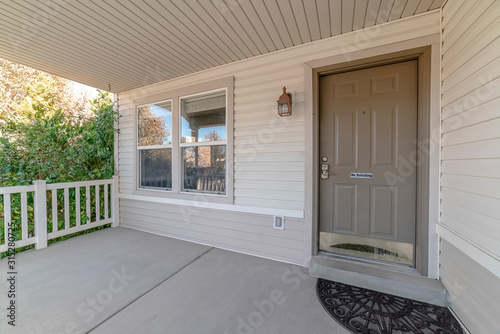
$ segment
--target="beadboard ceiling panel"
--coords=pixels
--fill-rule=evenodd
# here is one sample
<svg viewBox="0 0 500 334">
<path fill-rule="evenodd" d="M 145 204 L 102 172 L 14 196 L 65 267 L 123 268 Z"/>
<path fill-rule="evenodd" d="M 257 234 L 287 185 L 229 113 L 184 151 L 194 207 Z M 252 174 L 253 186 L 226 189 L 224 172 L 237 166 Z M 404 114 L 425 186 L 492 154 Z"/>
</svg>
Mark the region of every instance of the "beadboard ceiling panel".
<svg viewBox="0 0 500 334">
<path fill-rule="evenodd" d="M 0 0 L 0 57 L 92 86 L 114 92 L 122 92 L 229 63 L 380 24 L 433 10 L 439 8 L 445 0 L 169 0 Z"/>
</svg>

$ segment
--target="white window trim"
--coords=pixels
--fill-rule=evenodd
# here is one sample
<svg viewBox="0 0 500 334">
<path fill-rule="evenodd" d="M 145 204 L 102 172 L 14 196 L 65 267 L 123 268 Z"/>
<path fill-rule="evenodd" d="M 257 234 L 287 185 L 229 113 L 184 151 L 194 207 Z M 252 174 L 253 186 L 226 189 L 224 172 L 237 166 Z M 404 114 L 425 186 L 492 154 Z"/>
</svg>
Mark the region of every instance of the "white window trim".
<svg viewBox="0 0 500 334">
<path fill-rule="evenodd" d="M 137 146 L 138 151 L 139 150 L 154 149 L 168 148 L 172 148 L 172 144 L 163 144 L 165 145 L 160 145 L 142 146 Z"/>
<path fill-rule="evenodd" d="M 138 144 L 138 130 L 137 126 L 138 118 L 138 112 L 139 108 L 147 106 L 153 103 L 146 104 L 138 105 L 135 108 L 135 122 L 136 132 L 135 136 L 136 150 L 137 154 L 141 150 L 149 150 L 169 148 L 172 149 L 172 139 L 169 144 L 149 145 L 142 146 Z M 137 187 L 141 189 L 161 191 L 164 192 L 166 191 L 171 192 L 173 188 L 164 188 L 146 187 L 140 186 L 140 182 L 141 168 L 140 162 L 139 155 L 137 155 L 137 171 L 138 169 L 137 178 Z M 170 102 L 171 109 L 172 109 L 173 102 L 172 98 L 160 101 L 154 102 L 154 104 L 158 104 L 166 102 Z M 173 115 L 172 116 L 173 111 L 171 110 L 171 123 Z M 172 138 L 172 134 L 171 132 L 171 137 Z"/>
<path fill-rule="evenodd" d="M 234 152 L 234 138 L 233 134 L 234 130 L 234 76 L 224 78 L 202 83 L 139 98 L 134 100 L 134 108 L 135 112 L 134 123 L 134 134 L 135 142 L 133 155 L 134 159 L 133 177 L 134 179 L 134 189 L 133 194 L 142 196 L 170 198 L 196 202 L 198 206 L 203 206 L 207 203 L 215 203 L 234 204 L 234 198 L 233 162 Z M 172 137 L 171 144 L 158 145 L 167 148 L 172 148 L 172 190 L 155 189 L 139 188 L 140 180 L 140 176 L 139 172 L 140 164 L 138 153 L 139 149 L 143 147 L 137 145 L 138 132 L 137 125 L 137 107 L 157 103 L 168 100 L 172 100 L 172 116 L 171 123 L 177 125 L 172 127 Z M 226 141 L 190 143 L 180 143 L 180 99 L 210 92 L 226 89 Z M 226 145 L 226 194 L 224 195 L 210 193 L 187 191 L 182 191 L 182 160 L 181 151 L 183 147 L 190 146 L 194 146 L 217 145 Z"/>
<path fill-rule="evenodd" d="M 208 141 L 204 142 L 200 142 L 184 143 L 180 143 L 179 146 L 182 147 L 186 147 L 205 146 L 210 146 L 223 145 L 227 145 L 227 141 Z"/>
<path fill-rule="evenodd" d="M 182 148 L 189 147 L 211 146 L 222 145 L 226 145 L 226 156 L 228 143 L 227 139 L 228 133 L 228 114 L 226 109 L 226 141 L 211 141 L 203 142 L 181 143 L 180 140 L 181 136 L 179 133 L 177 138 L 179 141 L 178 145 L 179 149 L 179 156 L 182 161 L 182 149 Z M 178 102 L 179 109 L 177 113 L 179 117 L 178 118 L 178 129 L 180 130 L 182 126 L 181 111 L 181 100 L 192 97 L 209 94 L 215 92 L 219 92 L 224 90 L 226 99 L 226 107 L 227 109 L 228 103 L 228 88 L 220 88 L 218 89 L 200 92 L 193 94 L 178 97 L 179 104 Z M 184 194 L 204 194 L 214 196 L 219 196 L 219 197 L 227 195 L 227 188 L 226 190 L 226 194 L 216 194 L 211 192 L 205 191 L 187 190 L 183 189 L 182 184 L 179 184 L 179 193 Z M 226 183 L 226 188 L 228 185 L 227 181 L 231 173 L 228 173 L 227 156 L 226 157 L 225 175 Z M 183 181 L 184 174 L 181 160 L 180 162 L 181 166 L 179 170 L 179 181 Z M 230 125 L 233 127 L 233 124 Z"/>
</svg>

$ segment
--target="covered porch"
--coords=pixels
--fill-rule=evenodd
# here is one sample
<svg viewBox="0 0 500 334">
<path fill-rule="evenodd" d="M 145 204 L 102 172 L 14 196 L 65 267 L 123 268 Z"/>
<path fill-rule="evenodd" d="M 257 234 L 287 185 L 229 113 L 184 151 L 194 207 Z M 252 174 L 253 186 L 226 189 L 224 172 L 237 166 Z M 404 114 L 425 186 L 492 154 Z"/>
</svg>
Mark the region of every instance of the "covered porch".
<svg viewBox="0 0 500 334">
<path fill-rule="evenodd" d="M 66 213 L 64 231 L 47 230 L 47 215 L 40 209 L 33 238 L 27 224 L 16 247 L 36 244 L 37 250 L 21 254 L 16 258 L 18 326 L 7 328 L 4 320 L 0 329 L 23 333 L 342 333 L 346 332 L 323 310 L 314 293 L 315 280 L 306 270 L 326 263 L 320 256 L 320 208 L 354 208 L 356 203 L 338 206 L 332 201 L 322 206 L 320 185 L 324 162 L 334 165 L 338 150 L 323 156 L 319 128 L 321 105 L 319 78 L 411 60 L 417 62 L 417 132 L 414 149 L 402 154 L 396 150 L 400 142 L 391 143 L 386 166 L 398 165 L 398 177 L 406 181 L 408 169 L 417 175 L 411 209 L 401 215 L 415 220 L 414 225 L 402 229 L 391 206 L 399 197 L 383 172 L 371 175 L 380 183 L 372 189 L 386 189 L 388 206 L 379 212 L 391 213 L 392 231 L 414 231 L 409 244 L 415 255 L 409 268 L 397 267 L 406 282 L 431 281 L 449 292 L 451 307 L 471 333 L 497 333 L 500 287 L 500 147 L 498 107 L 500 100 L 500 7 L 498 1 L 392 0 L 273 0 L 152 1 L 148 0 L 73 2 L 25 0 L 0 2 L 0 57 L 115 93 L 121 118 L 115 127 L 121 131 L 115 138 L 115 180 L 108 190 L 113 199 L 95 204 L 95 212 L 87 211 L 100 224 L 112 223 L 115 228 L 80 237 L 44 248 L 51 237 L 91 227 L 72 222 Z M 382 262 L 365 264 L 352 255 L 344 266 L 342 254 L 327 254 L 327 274 L 342 274 L 349 285 L 360 272 L 373 290 L 389 287 L 401 295 L 405 290 L 392 284 L 393 274 Z M 200 141 L 200 122 L 188 118 L 191 97 L 207 102 L 210 94 L 225 94 L 225 118 L 207 121 L 224 136 Z M 141 145 L 140 110 L 163 105 L 164 139 L 157 145 Z M 203 174 L 205 166 L 197 166 L 200 176 L 194 182 L 191 151 L 214 146 L 221 147 L 215 188 Z M 78 184 L 59 186 L 38 184 L 21 190 L 26 193 L 38 189 L 64 192 L 66 200 L 73 192 L 88 200 L 102 185 Z M 141 174 L 149 160 L 140 156 L 147 150 L 162 150 L 163 180 L 158 181 L 153 170 Z M 293 114 L 287 117 L 278 116 L 276 100 L 284 86 L 293 94 Z M 357 149 L 349 150 L 345 171 L 370 175 L 370 170 L 357 170 Z M 357 134 L 357 101 L 348 106 L 354 110 L 346 123 Z M 356 223 L 356 210 L 346 210 L 345 219 L 330 218 L 328 222 Z M 377 122 L 367 122 L 362 135 L 373 140 Z M 339 138 L 338 123 L 330 122 L 326 138 Z M 379 130 L 383 138 L 396 138 L 396 126 Z M 347 194 L 346 199 L 356 198 L 356 183 Z M 358 101 L 358 89 L 352 83 L 350 95 Z M 183 124 L 190 123 L 190 136 L 183 136 Z M 367 217 L 376 211 L 375 205 L 361 212 Z M 406 82 L 396 75 L 386 82 Z M 45 199 L 38 197 L 38 208 L 44 208 Z M 377 218 L 364 219 L 375 227 Z M 415 290 L 422 296 L 423 283 Z"/>
<path fill-rule="evenodd" d="M 235 333 L 348 333 L 322 307 L 316 296 L 315 289 L 316 280 L 308 275 L 306 268 L 156 235 L 126 228 L 121 227 L 106 229 L 60 242 L 38 251 L 32 250 L 16 255 L 17 282 L 16 327 L 9 326 L 5 320 L 0 322 L 0 332 L 12 333 Z M 8 277 L 7 258 L 1 261 L 2 277 Z M 2 296 L 6 296 L 10 285 L 3 284 Z M 2 298 L 1 307 L 6 310 L 8 299 Z"/>
</svg>

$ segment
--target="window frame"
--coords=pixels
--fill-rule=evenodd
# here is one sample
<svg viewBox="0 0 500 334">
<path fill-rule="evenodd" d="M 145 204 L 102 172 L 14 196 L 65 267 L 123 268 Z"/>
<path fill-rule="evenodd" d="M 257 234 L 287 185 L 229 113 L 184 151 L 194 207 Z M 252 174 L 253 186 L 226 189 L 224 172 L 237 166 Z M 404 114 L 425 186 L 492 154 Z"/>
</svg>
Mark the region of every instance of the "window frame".
<svg viewBox="0 0 500 334">
<path fill-rule="evenodd" d="M 234 76 L 191 85 L 180 88 L 164 89 L 159 93 L 152 94 L 134 99 L 134 141 L 133 152 L 134 166 L 133 170 L 134 188 L 133 194 L 137 195 L 178 199 L 196 201 L 200 207 L 206 202 L 233 204 L 234 200 L 234 182 L 233 175 L 234 139 Z M 172 138 L 170 146 L 172 150 L 172 190 L 145 188 L 140 187 L 140 160 L 138 144 L 138 107 L 172 100 L 171 111 L 171 122 L 172 126 L 171 133 Z M 180 143 L 181 121 L 181 98 L 205 94 L 222 90 L 226 91 L 226 140 L 198 143 Z M 183 166 L 182 147 L 192 146 L 217 145 L 226 145 L 226 159 L 225 163 L 226 191 L 225 195 L 207 192 L 187 191 L 182 190 L 183 176 L 182 172 Z M 157 86 L 154 91 L 159 92 L 161 87 Z"/>
<path fill-rule="evenodd" d="M 224 196 L 227 194 L 228 178 L 227 152 L 228 132 L 228 126 L 227 121 L 228 117 L 227 113 L 228 99 L 228 93 L 227 88 L 222 88 L 183 96 L 179 96 L 179 121 L 178 125 L 179 129 L 179 142 L 178 144 L 179 148 L 180 164 L 181 164 L 179 177 L 180 183 L 179 192 L 185 194 L 183 193 L 210 194 L 220 196 Z M 217 92 L 224 91 L 225 93 L 226 104 L 225 119 L 225 130 L 226 140 L 222 141 L 191 142 L 182 143 L 180 140 L 182 138 L 180 130 L 182 129 L 182 106 L 181 101 L 188 98 Z M 216 194 L 212 192 L 205 191 L 187 190 L 183 189 L 184 174 L 183 153 L 183 148 L 191 147 L 212 146 L 217 146 L 220 145 L 224 145 L 226 148 L 225 175 L 226 185 L 226 194 Z"/>
<path fill-rule="evenodd" d="M 172 191 L 172 187 L 170 188 L 147 187 L 141 186 L 141 181 L 140 177 L 142 173 L 141 174 L 141 170 L 140 151 L 145 150 L 149 150 L 169 148 L 171 149 L 171 160 L 173 165 L 173 142 L 172 133 L 173 125 L 172 127 L 170 137 L 171 137 L 170 144 L 152 145 L 139 145 L 138 120 L 139 122 L 139 108 L 147 106 L 152 105 L 158 104 L 166 102 L 170 102 L 170 106 L 171 117 L 170 121 L 172 124 L 173 118 L 173 99 L 168 99 L 160 101 L 139 105 L 137 105 L 135 109 L 136 133 L 135 140 L 137 155 L 138 164 L 137 165 L 137 186 L 139 189 L 143 189 L 159 191 Z M 171 171 L 172 169 L 173 166 L 171 166 Z M 173 180 L 173 174 L 172 177 Z"/>
</svg>

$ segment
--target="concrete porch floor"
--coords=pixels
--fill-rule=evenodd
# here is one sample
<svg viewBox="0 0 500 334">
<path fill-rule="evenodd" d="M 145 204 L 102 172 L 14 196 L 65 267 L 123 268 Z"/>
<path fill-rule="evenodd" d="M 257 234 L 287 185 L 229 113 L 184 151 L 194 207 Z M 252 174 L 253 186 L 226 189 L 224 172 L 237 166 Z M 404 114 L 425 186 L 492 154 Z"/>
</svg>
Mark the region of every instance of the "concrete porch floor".
<svg viewBox="0 0 500 334">
<path fill-rule="evenodd" d="M 214 248 L 120 227 L 115 229 L 107 229 L 54 244 L 43 250 L 20 253 L 16 257 L 17 284 L 16 289 L 16 327 L 8 326 L 6 312 L 8 306 L 7 259 L 1 261 L 2 283 L 0 333 L 60 334 L 65 333 L 215 333 L 219 334 L 248 333 L 282 333 L 341 334 L 348 333 L 329 316 L 317 299 L 315 291 L 316 279 L 309 277 L 306 268 Z"/>
</svg>

